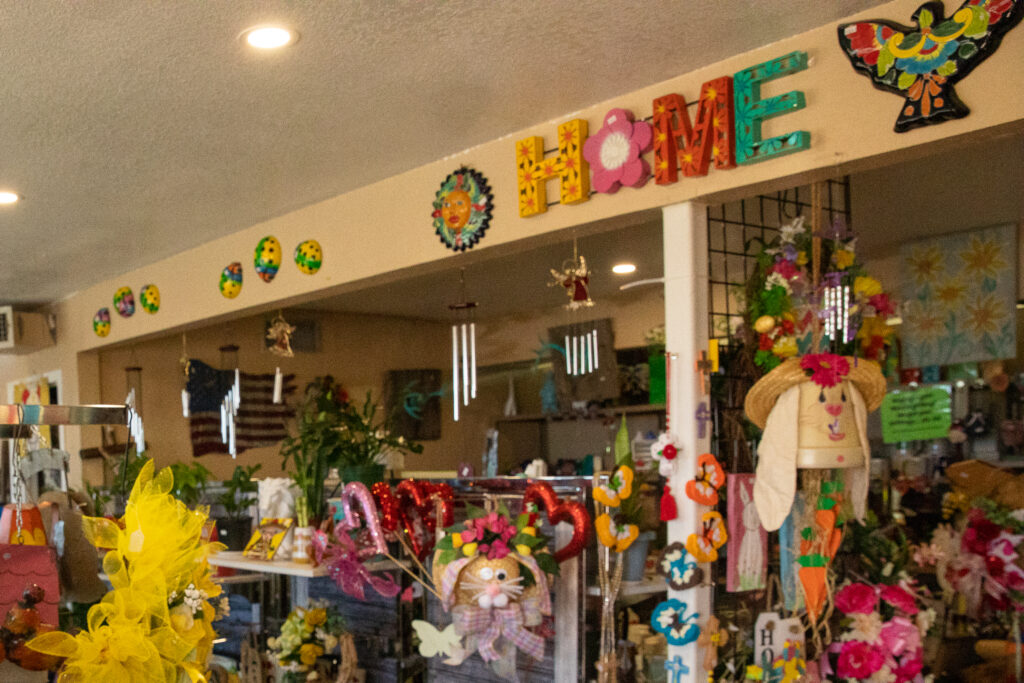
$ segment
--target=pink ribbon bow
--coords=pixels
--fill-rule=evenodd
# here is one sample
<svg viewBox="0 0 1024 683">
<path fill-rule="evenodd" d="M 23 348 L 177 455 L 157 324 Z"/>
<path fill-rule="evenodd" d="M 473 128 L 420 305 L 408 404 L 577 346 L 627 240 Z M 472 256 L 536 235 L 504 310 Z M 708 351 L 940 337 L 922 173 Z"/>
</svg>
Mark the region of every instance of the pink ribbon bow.
<svg viewBox="0 0 1024 683">
<path fill-rule="evenodd" d="M 484 608 L 472 606 L 457 610 L 453 614 L 456 625 L 456 632 L 461 634 L 480 633 L 478 650 L 482 658 L 488 662 L 500 659 L 500 655 L 495 651 L 495 645 L 499 637 L 504 636 L 517 648 L 539 661 L 544 658 L 544 638 L 523 628 L 523 617 L 520 607 L 516 602 L 505 608 Z"/>
<path fill-rule="evenodd" d="M 356 545 L 345 530 L 336 526 L 334 537 L 329 537 L 324 531 L 316 530 L 313 535 L 314 558 L 318 565 L 326 565 L 328 575 L 343 592 L 362 601 L 366 600 L 364 586 L 368 585 L 383 597 L 394 597 L 402 590 L 390 575 L 375 576 L 363 564 L 358 555 Z"/>
</svg>

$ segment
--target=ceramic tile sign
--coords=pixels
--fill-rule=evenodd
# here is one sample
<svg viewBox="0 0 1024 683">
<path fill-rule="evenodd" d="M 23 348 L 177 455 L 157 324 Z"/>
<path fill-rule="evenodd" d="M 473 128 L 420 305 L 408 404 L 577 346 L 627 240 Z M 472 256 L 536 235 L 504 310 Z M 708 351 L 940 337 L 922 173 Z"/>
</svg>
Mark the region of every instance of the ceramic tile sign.
<svg viewBox="0 0 1024 683">
<path fill-rule="evenodd" d="M 955 84 L 996 51 L 1004 34 L 1016 25 L 1024 15 L 1024 1 L 983 2 L 975 0 L 963 4 L 951 17 L 946 18 L 942 2 L 929 2 L 922 5 L 912 14 L 917 26 L 905 26 L 886 20 L 875 20 L 839 25 L 838 32 L 840 45 L 855 69 L 870 78 L 875 87 L 904 97 L 894 128 L 898 134 L 920 126 L 968 116 L 970 110 L 959 98 L 954 89 Z"/>
<path fill-rule="evenodd" d="M 756 507 L 753 503 L 753 490 L 755 474 L 729 474 L 727 484 L 729 534 L 731 541 L 730 551 L 727 555 L 727 590 L 731 592 L 758 590 L 765 589 L 767 576 L 768 534 L 760 522 Z"/>
<path fill-rule="evenodd" d="M 804 643 L 804 630 L 799 617 L 794 617 L 783 619 L 777 612 L 764 612 L 757 616 L 754 631 L 754 649 L 755 653 L 754 664 L 761 667 L 765 671 L 770 671 L 776 658 L 782 656 L 788 640 L 789 644 L 798 643 L 802 651 Z"/>
<path fill-rule="evenodd" d="M 951 425 L 952 389 L 950 385 L 936 385 L 888 392 L 880 407 L 880 413 L 884 443 L 944 438 L 948 435 Z"/>
<path fill-rule="evenodd" d="M 903 367 L 919 367 L 1010 358 L 1016 356 L 1016 348 L 1017 226 L 1005 225 L 968 232 L 952 234 L 906 244 L 900 249 L 901 281 L 900 298 L 906 310 L 901 330 Z"/>
</svg>

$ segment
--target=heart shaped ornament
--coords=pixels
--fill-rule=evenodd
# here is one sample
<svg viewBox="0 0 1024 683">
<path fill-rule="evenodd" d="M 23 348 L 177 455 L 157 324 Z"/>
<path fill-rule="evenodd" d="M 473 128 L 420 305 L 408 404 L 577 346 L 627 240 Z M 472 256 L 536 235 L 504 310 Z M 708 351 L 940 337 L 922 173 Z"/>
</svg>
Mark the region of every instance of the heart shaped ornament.
<svg viewBox="0 0 1024 683">
<path fill-rule="evenodd" d="M 344 517 L 342 524 L 344 529 L 360 532 L 365 529 L 369 538 L 369 543 L 360 545 L 357 550 L 358 556 L 362 559 L 366 559 L 375 555 L 387 553 L 387 548 L 381 523 L 369 489 L 362 482 L 348 482 L 341 492 L 341 505 Z M 353 501 L 359 505 L 360 512 L 356 512 L 353 508 Z"/>
<path fill-rule="evenodd" d="M 554 559 L 559 563 L 579 555 L 587 544 L 591 520 L 583 504 L 575 501 L 563 501 L 559 499 L 550 485 L 545 482 L 533 482 L 524 490 L 523 501 L 524 509 L 532 505 L 544 510 L 549 524 L 553 527 L 560 522 L 567 522 L 572 524 L 574 532 L 572 537 L 566 545 L 553 553 Z"/>
<path fill-rule="evenodd" d="M 421 561 L 433 551 L 439 524 L 442 530 L 454 524 L 453 493 L 449 484 L 412 480 L 404 480 L 397 485 L 396 491 L 399 519 L 407 534 L 413 552 Z"/>
</svg>

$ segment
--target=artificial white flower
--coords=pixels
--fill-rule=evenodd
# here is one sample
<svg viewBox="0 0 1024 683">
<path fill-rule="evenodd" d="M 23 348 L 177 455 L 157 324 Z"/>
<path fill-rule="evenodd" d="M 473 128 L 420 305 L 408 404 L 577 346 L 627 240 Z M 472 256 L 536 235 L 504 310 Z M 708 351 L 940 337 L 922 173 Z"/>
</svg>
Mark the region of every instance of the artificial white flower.
<svg viewBox="0 0 1024 683">
<path fill-rule="evenodd" d="M 935 609 L 929 608 L 925 610 L 919 611 L 916 617 L 916 625 L 922 637 L 923 638 L 935 623 L 936 617 Z"/>
<path fill-rule="evenodd" d="M 782 243 L 794 243 L 796 236 L 805 232 L 804 223 L 806 219 L 802 216 L 797 216 L 791 223 L 781 226 L 780 230 Z"/>
<path fill-rule="evenodd" d="M 766 279 L 765 290 L 769 291 L 776 286 L 782 286 L 788 294 L 793 291 L 789 282 L 784 276 L 777 272 L 772 272 Z"/>
<path fill-rule="evenodd" d="M 871 643 L 876 642 L 880 635 L 883 624 L 880 616 L 876 611 L 869 614 L 862 614 L 860 613 L 851 615 L 853 620 L 850 629 L 841 636 L 841 640 L 846 641 L 863 641 Z"/>
</svg>

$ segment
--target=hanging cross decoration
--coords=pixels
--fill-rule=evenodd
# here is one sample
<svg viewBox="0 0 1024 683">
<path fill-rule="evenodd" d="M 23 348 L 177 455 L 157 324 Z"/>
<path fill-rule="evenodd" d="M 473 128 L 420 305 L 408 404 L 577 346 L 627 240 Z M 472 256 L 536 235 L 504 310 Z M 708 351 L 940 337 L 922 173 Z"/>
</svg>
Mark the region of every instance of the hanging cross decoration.
<svg viewBox="0 0 1024 683">
<path fill-rule="evenodd" d="M 707 394 L 707 386 L 706 381 L 713 369 L 713 363 L 706 351 L 702 350 L 699 355 L 698 359 L 695 363 L 695 369 L 699 377 L 701 395 Z"/>
<path fill-rule="evenodd" d="M 707 424 L 712 418 L 711 414 L 707 406 L 707 403 L 702 401 L 699 406 L 695 414 L 695 417 L 698 422 L 698 439 L 704 439 L 707 435 Z"/>
<path fill-rule="evenodd" d="M 680 656 L 677 655 L 670 660 L 666 660 L 665 665 L 666 672 L 669 674 L 669 683 L 683 683 L 683 676 L 690 673 L 689 669 L 685 664 Z"/>
</svg>

